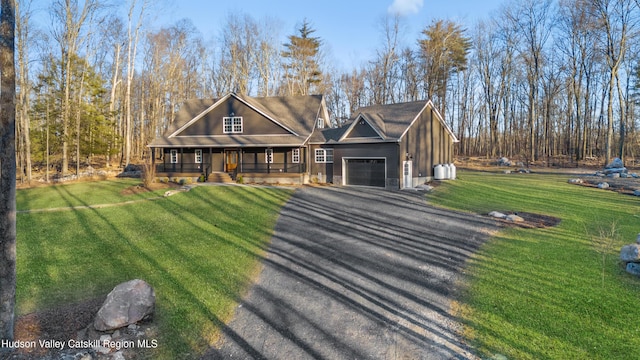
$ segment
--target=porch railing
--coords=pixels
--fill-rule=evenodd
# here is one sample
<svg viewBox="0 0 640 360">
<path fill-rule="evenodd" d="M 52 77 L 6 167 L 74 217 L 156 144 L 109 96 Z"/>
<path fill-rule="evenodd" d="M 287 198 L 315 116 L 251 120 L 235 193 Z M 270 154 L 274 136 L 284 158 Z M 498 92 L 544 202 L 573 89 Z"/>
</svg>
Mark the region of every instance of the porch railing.
<svg viewBox="0 0 640 360">
<path fill-rule="evenodd" d="M 287 163 L 273 163 L 269 164 L 265 163 L 243 163 L 237 167 L 238 172 L 249 173 L 302 173 L 306 171 L 306 164 L 300 163 L 295 164 Z"/>
<path fill-rule="evenodd" d="M 237 166 L 235 171 L 247 173 L 304 173 L 306 170 L 306 164 L 302 163 L 295 164 L 287 163 L 273 163 L 269 164 L 265 163 L 242 163 Z M 187 173 L 208 174 L 210 169 L 208 164 L 198 163 L 161 163 L 156 165 L 156 173 L 163 173 L 171 172 L 175 173 Z"/>
<path fill-rule="evenodd" d="M 184 173 L 190 173 L 207 174 L 209 169 L 208 164 L 198 163 L 162 163 L 160 164 L 156 164 L 156 172 L 159 173 L 171 172 Z"/>
</svg>

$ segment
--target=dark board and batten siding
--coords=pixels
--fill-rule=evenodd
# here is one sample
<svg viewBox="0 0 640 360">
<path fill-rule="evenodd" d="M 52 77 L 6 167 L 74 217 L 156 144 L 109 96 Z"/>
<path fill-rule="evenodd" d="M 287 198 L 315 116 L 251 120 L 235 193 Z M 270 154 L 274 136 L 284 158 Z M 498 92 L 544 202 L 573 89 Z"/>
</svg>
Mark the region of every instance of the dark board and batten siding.
<svg viewBox="0 0 640 360">
<path fill-rule="evenodd" d="M 242 135 L 281 135 L 290 134 L 287 130 L 275 123 L 269 119 L 235 98 L 230 97 L 223 106 L 219 106 L 211 110 L 200 119 L 176 135 L 181 136 L 208 136 L 225 135 L 223 128 L 223 118 L 233 116 L 243 118 L 243 130 Z"/>
</svg>

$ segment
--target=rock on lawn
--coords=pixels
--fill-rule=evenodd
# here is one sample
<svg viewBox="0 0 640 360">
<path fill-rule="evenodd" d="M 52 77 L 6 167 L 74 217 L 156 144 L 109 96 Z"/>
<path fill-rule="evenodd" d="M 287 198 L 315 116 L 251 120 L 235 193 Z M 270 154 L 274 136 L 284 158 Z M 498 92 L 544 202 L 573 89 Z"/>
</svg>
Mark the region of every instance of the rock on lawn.
<svg viewBox="0 0 640 360">
<path fill-rule="evenodd" d="M 108 295 L 105 301 L 99 311 L 94 322 L 95 329 L 99 331 L 108 331 L 134 324 L 144 319 L 149 317 L 153 314 L 155 303 L 155 294 L 154 290 L 149 284 L 142 280 L 136 279 L 117 285 Z"/>
</svg>

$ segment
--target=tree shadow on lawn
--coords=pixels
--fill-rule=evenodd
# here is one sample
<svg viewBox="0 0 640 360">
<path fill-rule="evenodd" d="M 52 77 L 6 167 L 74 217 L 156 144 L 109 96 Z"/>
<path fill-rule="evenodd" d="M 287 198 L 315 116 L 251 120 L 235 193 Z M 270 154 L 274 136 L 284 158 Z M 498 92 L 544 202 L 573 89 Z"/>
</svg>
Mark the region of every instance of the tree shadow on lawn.
<svg viewBox="0 0 640 360">
<path fill-rule="evenodd" d="M 208 322 L 216 328 L 223 328 L 224 322 L 217 315 L 211 312 L 210 305 L 203 302 L 202 294 L 196 295 L 191 288 L 194 281 L 201 285 L 198 290 L 213 292 L 238 302 L 241 295 L 236 285 L 232 289 L 225 285 L 228 281 L 218 281 L 223 279 L 216 276 L 215 265 L 207 271 L 207 267 L 212 265 L 198 258 L 202 253 L 187 253 L 176 241 L 190 240 L 182 238 L 165 238 L 150 239 L 141 242 L 134 234 L 122 231 L 123 222 L 121 215 L 116 219 L 114 210 L 85 209 L 66 212 L 66 216 L 74 218 L 76 224 L 83 227 L 83 237 L 98 245 L 106 256 L 93 260 L 93 270 L 87 267 L 89 279 L 82 280 L 80 285 L 97 281 L 110 288 L 119 282 L 135 278 L 144 278 L 159 290 L 158 297 L 158 308 L 165 323 L 175 321 L 181 322 L 180 317 L 186 317 L 201 320 L 189 325 L 189 331 L 181 332 L 173 328 L 170 344 L 159 344 L 164 348 L 161 353 L 179 357 L 185 356 L 184 351 L 190 349 L 197 353 L 204 350 L 212 339 L 203 338 L 199 340 L 196 337 L 205 335 Z M 204 240 L 210 242 L 214 253 L 216 243 L 235 248 L 253 258 L 261 258 L 262 254 L 256 251 L 265 246 L 249 238 L 245 246 L 240 242 L 228 240 L 187 213 L 190 209 L 178 201 L 161 201 L 147 204 L 162 209 L 177 221 L 184 222 L 194 231 L 199 233 Z M 128 206 L 118 210 L 117 214 L 128 211 L 128 219 L 125 224 L 142 226 L 150 220 L 148 213 L 154 213 L 146 207 L 136 206 Z M 30 338 L 46 336 L 56 329 L 43 330 L 46 326 L 43 319 L 24 317 Z M 172 260 L 161 263 L 155 259 L 157 253 L 170 254 Z M 72 328 L 59 322 L 58 332 L 70 332 Z M 110 274 L 105 277 L 92 278 L 91 274 L 96 268 L 102 274 Z M 178 277 L 175 267 L 182 267 L 180 273 L 189 274 L 189 277 Z M 186 314 L 181 308 L 181 304 L 190 304 Z M 171 227 L 171 223 L 161 222 L 155 225 Z M 248 283 L 250 279 L 240 279 L 239 283 Z M 55 312 L 47 315 L 55 317 Z M 261 236 L 268 235 L 264 230 Z M 190 197 L 195 201 L 203 200 Z"/>
</svg>

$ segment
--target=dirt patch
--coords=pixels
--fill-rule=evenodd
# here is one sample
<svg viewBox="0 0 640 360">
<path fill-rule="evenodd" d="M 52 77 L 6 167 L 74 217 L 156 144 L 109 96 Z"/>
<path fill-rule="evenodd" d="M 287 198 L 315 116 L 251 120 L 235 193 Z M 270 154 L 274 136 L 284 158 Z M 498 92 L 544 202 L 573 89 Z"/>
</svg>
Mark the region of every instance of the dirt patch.
<svg viewBox="0 0 640 360">
<path fill-rule="evenodd" d="M 503 212 L 504 214 L 509 215 L 513 214 L 519 216 L 525 220 L 522 222 L 517 222 L 509 221 L 505 219 L 495 219 L 502 224 L 508 226 L 526 228 L 547 228 L 556 226 L 562 221 L 559 218 L 547 215 L 533 213 L 523 212 Z"/>
<path fill-rule="evenodd" d="M 92 323 L 106 296 L 102 296 L 77 303 L 66 305 L 21 316 L 16 319 L 14 335 L 16 341 L 35 342 L 35 347 L 17 349 L 13 352 L 0 357 L 0 359 L 23 360 L 51 360 L 85 358 L 100 360 L 110 360 L 118 349 L 112 349 L 107 353 L 99 353 L 93 348 L 68 348 L 71 341 L 94 341 L 100 339 L 101 335 L 108 334 L 112 336 L 114 341 L 122 343 L 148 339 L 157 337 L 157 326 L 152 321 L 144 321 L 134 330 L 127 328 L 120 329 L 118 337 L 112 332 L 108 333 L 99 333 L 93 329 Z M 134 347 L 120 350 L 126 359 L 140 359 L 149 358 L 149 350 L 142 348 Z M 65 345 L 63 349 L 40 347 L 40 340 L 46 341 L 53 340 L 62 341 Z"/>
<path fill-rule="evenodd" d="M 610 185 L 606 190 L 617 192 L 622 194 L 633 195 L 635 190 L 640 190 L 640 178 L 626 177 L 628 178 L 614 178 L 598 176 L 581 176 L 577 178 L 582 180 L 582 183 L 577 183 L 575 184 L 587 187 L 597 188 L 598 184 L 606 182 Z"/>
<path fill-rule="evenodd" d="M 180 185 L 173 183 L 152 183 L 150 187 L 146 187 L 142 185 L 137 185 L 131 186 L 122 190 L 120 194 L 125 196 L 138 194 L 164 189 L 178 188 Z"/>
<path fill-rule="evenodd" d="M 58 340 L 66 343 L 71 339 L 76 339 L 79 331 L 85 328 L 90 324 L 106 297 L 100 297 L 77 303 L 37 312 L 21 316 L 16 319 L 14 334 L 15 340 L 20 341 L 36 341 L 36 344 L 40 340 Z M 57 358 L 56 355 L 62 353 L 54 349 L 48 349 L 38 346 L 31 348 L 25 348 L 17 350 L 5 359 L 40 359 Z"/>
</svg>

